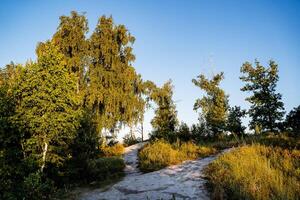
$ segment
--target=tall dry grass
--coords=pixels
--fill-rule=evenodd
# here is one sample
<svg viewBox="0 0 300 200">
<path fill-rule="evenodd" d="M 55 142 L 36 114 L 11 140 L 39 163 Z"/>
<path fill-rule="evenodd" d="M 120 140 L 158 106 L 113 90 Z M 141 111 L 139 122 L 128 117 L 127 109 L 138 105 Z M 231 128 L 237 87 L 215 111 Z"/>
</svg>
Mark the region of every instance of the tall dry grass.
<svg viewBox="0 0 300 200">
<path fill-rule="evenodd" d="M 300 150 L 287 150 L 277 147 L 268 147 L 261 145 L 252 145 L 238 148 L 220 157 L 206 168 L 205 173 L 209 181 L 213 199 L 256 199 L 260 200 L 277 199 L 287 200 L 300 198 Z"/>
<path fill-rule="evenodd" d="M 102 157 L 107 157 L 120 156 L 124 153 L 125 147 L 121 144 L 118 143 L 112 146 L 105 145 L 100 147 L 101 157 L 104 156 Z"/>
<path fill-rule="evenodd" d="M 210 155 L 216 153 L 215 149 L 211 147 L 204 147 L 198 146 L 191 142 L 185 143 L 179 143 L 171 144 L 166 141 L 162 140 L 158 140 L 146 145 L 139 153 L 139 166 L 142 171 L 147 172 L 158 170 L 168 166 L 180 163 L 186 160 L 193 160 L 202 157 Z"/>
</svg>

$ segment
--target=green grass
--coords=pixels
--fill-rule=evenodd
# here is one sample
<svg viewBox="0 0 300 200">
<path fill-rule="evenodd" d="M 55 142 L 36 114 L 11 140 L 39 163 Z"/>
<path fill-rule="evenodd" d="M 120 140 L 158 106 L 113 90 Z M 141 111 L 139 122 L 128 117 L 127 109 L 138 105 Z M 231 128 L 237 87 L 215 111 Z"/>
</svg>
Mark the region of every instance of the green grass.
<svg viewBox="0 0 300 200">
<path fill-rule="evenodd" d="M 205 169 L 205 173 L 209 181 L 209 187 L 211 190 L 212 199 L 257 199 L 261 200 L 274 199 L 280 199 L 284 200 L 293 199 L 300 199 L 300 150 L 289 150 L 276 147 L 268 147 L 261 145 L 251 145 L 249 146 L 240 147 L 230 152 L 223 155 L 213 162 Z"/>
<path fill-rule="evenodd" d="M 157 140 L 153 142 L 146 145 L 138 154 L 139 158 L 139 166 L 142 172 L 146 172 L 155 171 L 171 165 L 177 164 L 182 162 L 186 160 L 193 160 L 198 158 L 203 157 L 216 153 L 215 149 L 211 147 L 207 147 L 195 145 L 195 144 L 190 142 L 186 143 L 182 143 L 182 144 L 178 142 L 174 144 L 171 144 L 163 140 Z"/>
</svg>

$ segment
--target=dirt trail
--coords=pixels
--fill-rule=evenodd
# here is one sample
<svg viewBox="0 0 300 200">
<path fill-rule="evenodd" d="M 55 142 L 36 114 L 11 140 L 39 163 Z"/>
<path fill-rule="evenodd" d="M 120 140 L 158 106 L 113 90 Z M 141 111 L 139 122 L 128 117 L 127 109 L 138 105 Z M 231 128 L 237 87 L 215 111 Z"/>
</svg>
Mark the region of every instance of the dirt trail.
<svg viewBox="0 0 300 200">
<path fill-rule="evenodd" d="M 81 194 L 79 199 L 84 200 L 98 200 L 102 199 L 115 200 L 133 200 L 148 199 L 152 200 L 161 199 L 171 199 L 174 197 L 177 199 L 209 199 L 208 193 L 205 189 L 204 185 L 206 181 L 203 178 L 202 169 L 208 164 L 217 158 L 219 154 L 202 159 L 191 161 L 186 161 L 179 165 L 174 165 L 161 170 L 149 173 L 143 174 L 137 168 L 138 161 L 137 155 L 138 149 L 142 147 L 145 143 L 140 143 L 126 148 L 124 157 L 126 165 L 125 171 L 126 175 L 123 180 L 115 184 L 108 189 L 97 189 Z"/>
</svg>

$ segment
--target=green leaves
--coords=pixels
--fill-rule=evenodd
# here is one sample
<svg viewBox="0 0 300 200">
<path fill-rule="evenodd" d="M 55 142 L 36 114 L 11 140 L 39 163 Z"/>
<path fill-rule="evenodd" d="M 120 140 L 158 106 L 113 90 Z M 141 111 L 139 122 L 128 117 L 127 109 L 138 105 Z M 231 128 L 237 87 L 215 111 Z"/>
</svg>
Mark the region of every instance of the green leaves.
<svg viewBox="0 0 300 200">
<path fill-rule="evenodd" d="M 202 74 L 198 76 L 198 80 L 193 78 L 192 82 L 199 87 L 207 93 L 207 96 L 197 99 L 194 105 L 194 110 L 201 108 L 202 111 L 207 124 L 209 128 L 215 134 L 223 131 L 225 124 L 227 116 L 227 111 L 228 101 L 224 91 L 219 87 L 220 82 L 223 80 L 224 76 L 223 72 L 213 76 L 211 80 L 208 79 Z"/>
<path fill-rule="evenodd" d="M 244 91 L 252 92 L 252 96 L 245 99 L 250 102 L 251 106 L 248 113 L 252 119 L 250 126 L 253 130 L 256 126 L 260 126 L 264 130 L 274 131 L 278 127 L 277 122 L 282 119 L 284 113 L 284 109 L 283 104 L 281 101 L 281 94 L 276 93 L 276 87 L 278 79 L 278 65 L 273 61 L 269 61 L 269 67 L 267 68 L 263 67 L 256 59 L 254 68 L 251 63 L 247 62 L 242 65 L 241 70 L 243 75 L 239 78 L 245 82 L 245 86 L 240 89 Z"/>
<path fill-rule="evenodd" d="M 152 88 L 152 93 L 151 91 L 150 98 L 157 104 L 158 108 L 155 111 L 155 115 L 151 122 L 152 126 L 153 126 L 154 130 L 152 137 L 159 138 L 163 138 L 169 140 L 172 138 L 171 135 L 174 134 L 175 129 L 178 124 L 177 114 L 176 107 L 172 99 L 173 91 L 172 92 L 173 87 L 171 81 L 167 81 L 161 88 L 154 87 L 156 88 Z"/>
<path fill-rule="evenodd" d="M 78 119 L 80 115 L 79 104 L 76 98 L 75 92 L 76 82 L 76 77 L 68 72 L 62 55 L 54 44 L 49 42 L 43 44 L 43 50 L 38 53 L 38 62 L 27 64 L 20 83 L 17 88 L 16 96 L 20 100 L 17 109 L 16 119 L 18 124 L 32 135 L 24 141 L 25 152 L 32 152 L 40 163 L 50 162 L 56 165 L 61 165 L 66 156 L 69 142 L 75 137 L 76 130 L 79 126 Z M 46 153 L 45 160 L 41 161 L 43 153 Z M 45 144 L 49 145 L 48 150 L 44 149 Z M 60 148 L 65 150 L 58 150 Z"/>
<path fill-rule="evenodd" d="M 115 25 L 111 17 L 107 18 L 103 15 L 99 20 L 98 24 L 89 41 L 89 55 L 90 61 L 88 72 L 90 81 L 88 90 L 89 94 L 87 98 L 90 106 L 96 114 L 99 131 L 103 128 L 111 129 L 115 127 L 118 123 L 130 125 L 135 124 L 141 119 L 144 112 L 145 101 L 142 97 L 142 81 L 139 75 L 135 71 L 131 64 L 135 57 L 132 53 L 131 45 L 133 44 L 134 39 L 126 29 L 124 25 Z"/>
</svg>

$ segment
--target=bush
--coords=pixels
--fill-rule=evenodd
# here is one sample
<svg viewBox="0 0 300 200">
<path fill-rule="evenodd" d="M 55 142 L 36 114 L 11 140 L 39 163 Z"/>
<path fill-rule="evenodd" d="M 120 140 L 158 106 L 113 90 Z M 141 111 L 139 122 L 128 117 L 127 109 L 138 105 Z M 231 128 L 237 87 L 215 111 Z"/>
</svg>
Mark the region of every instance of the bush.
<svg viewBox="0 0 300 200">
<path fill-rule="evenodd" d="M 257 138 L 256 141 L 261 144 L 263 144 L 269 146 L 285 148 L 292 149 L 300 149 L 300 138 L 289 137 L 287 133 L 282 132 L 278 134 L 270 133 L 269 133 L 263 136 Z"/>
<path fill-rule="evenodd" d="M 140 138 L 136 138 L 134 135 L 130 134 L 126 134 L 123 138 L 123 143 L 126 147 L 127 146 L 133 145 L 142 141 L 141 140 Z"/>
<path fill-rule="evenodd" d="M 180 156 L 179 152 L 172 148 L 172 146 L 168 143 L 162 140 L 158 140 L 151 144 L 147 144 L 139 153 L 139 165 L 141 170 L 145 172 L 153 171 L 158 170 L 167 166 L 181 162 Z"/>
<path fill-rule="evenodd" d="M 101 154 L 105 157 L 120 156 L 124 153 L 124 149 L 125 149 L 123 145 L 118 143 L 112 146 L 108 146 L 106 145 L 101 147 L 100 150 Z"/>
<path fill-rule="evenodd" d="M 213 188 L 212 193 L 212 199 L 268 199 L 300 199 L 300 151 L 298 150 L 294 150 L 290 151 L 279 148 L 273 148 L 260 145 L 253 145 L 251 146 L 244 146 L 223 155 L 211 164 L 205 169 L 205 173 L 209 181 L 210 188 Z"/>
<path fill-rule="evenodd" d="M 53 194 L 55 188 L 54 186 L 54 182 L 49 179 L 43 177 L 43 175 L 39 172 L 35 172 L 37 173 L 32 173 L 27 176 L 24 180 L 23 186 L 24 190 L 24 194 L 23 198 L 26 199 L 38 200 L 43 199 L 49 199 L 51 198 L 51 194 Z"/>
<path fill-rule="evenodd" d="M 105 158 L 100 158 L 88 161 L 88 165 L 87 170 L 88 178 L 86 178 L 90 181 L 103 181 L 105 180 L 119 177 L 123 175 L 123 170 L 125 166 L 124 160 L 122 158 L 118 157 L 109 157 Z"/>
<path fill-rule="evenodd" d="M 152 143 L 146 145 L 139 153 L 139 166 L 142 171 L 147 172 L 158 170 L 168 166 L 180 163 L 186 160 L 191 160 L 196 159 L 200 157 L 209 155 L 216 152 L 216 150 L 210 147 L 200 147 L 190 142 L 188 143 L 182 143 L 178 142 L 172 145 L 164 140 L 157 140 Z"/>
<path fill-rule="evenodd" d="M 189 128 L 187 124 L 183 122 L 180 125 L 176 134 L 178 139 L 182 140 L 180 141 L 184 141 L 186 142 L 191 140 L 192 138 L 192 136 Z"/>
</svg>

